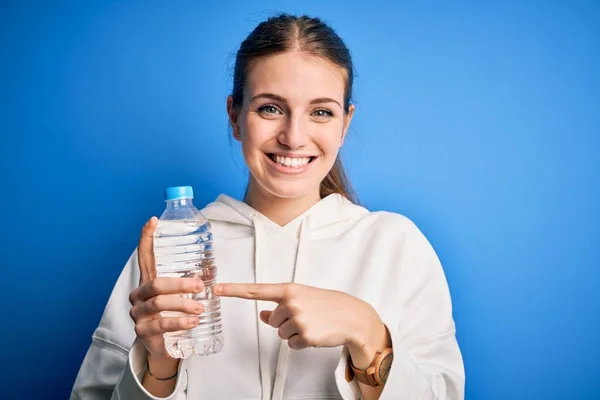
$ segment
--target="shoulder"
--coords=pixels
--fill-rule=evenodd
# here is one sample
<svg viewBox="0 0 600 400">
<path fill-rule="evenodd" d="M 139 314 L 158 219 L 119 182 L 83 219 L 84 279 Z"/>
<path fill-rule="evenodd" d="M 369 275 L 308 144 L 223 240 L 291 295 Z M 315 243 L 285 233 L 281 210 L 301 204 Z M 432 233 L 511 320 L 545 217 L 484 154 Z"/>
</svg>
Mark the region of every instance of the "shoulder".
<svg viewBox="0 0 600 400">
<path fill-rule="evenodd" d="M 399 213 L 387 211 L 370 211 L 361 217 L 355 227 L 361 234 L 362 238 L 370 238 L 380 241 L 394 249 L 394 252 L 410 253 L 434 255 L 435 251 L 429 240 L 413 220 L 405 215 Z"/>
<path fill-rule="evenodd" d="M 381 254 L 385 253 L 392 266 L 392 269 L 399 274 L 397 282 L 404 282 L 402 285 L 419 281 L 426 282 L 437 282 L 443 286 L 445 285 L 445 277 L 440 259 L 433 245 L 414 221 L 404 215 L 398 213 L 382 211 L 371 212 L 363 217 L 365 225 L 370 231 L 364 236 L 371 236 L 371 242 L 379 246 L 378 250 Z M 402 289 L 408 293 L 413 289 L 407 287 Z"/>
<path fill-rule="evenodd" d="M 399 213 L 387 211 L 369 211 L 361 216 L 360 223 L 367 229 L 372 230 L 391 231 L 397 234 L 412 234 L 421 233 L 415 223 L 408 217 Z"/>
</svg>

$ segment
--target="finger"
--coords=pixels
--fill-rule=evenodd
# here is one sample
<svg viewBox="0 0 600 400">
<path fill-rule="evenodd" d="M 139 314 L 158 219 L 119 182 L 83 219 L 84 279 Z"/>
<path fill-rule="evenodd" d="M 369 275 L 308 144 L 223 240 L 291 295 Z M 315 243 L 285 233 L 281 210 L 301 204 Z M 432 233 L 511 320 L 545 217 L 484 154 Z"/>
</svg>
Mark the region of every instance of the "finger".
<svg viewBox="0 0 600 400">
<path fill-rule="evenodd" d="M 279 337 L 284 340 L 287 340 L 299 333 L 299 331 L 291 319 L 288 319 L 279 326 L 278 333 Z"/>
<path fill-rule="evenodd" d="M 301 350 L 306 348 L 309 347 L 308 343 L 300 334 L 296 334 L 294 335 L 288 339 L 288 345 L 291 349 L 296 350 Z"/>
<path fill-rule="evenodd" d="M 288 308 L 282 304 L 280 304 L 273 310 L 268 321 L 269 325 L 275 328 L 279 328 L 281 324 L 290 318 L 290 314 Z"/>
<path fill-rule="evenodd" d="M 183 278 L 161 277 L 144 284 L 133 291 L 131 295 L 132 302 L 135 306 L 138 302 L 143 302 L 155 296 L 166 294 L 176 294 L 199 293 L 204 290 L 204 283 L 201 279 L 193 278 Z"/>
<path fill-rule="evenodd" d="M 281 302 L 285 293 L 288 284 L 242 284 L 223 283 L 215 285 L 215 294 L 226 297 L 234 297 L 255 300 L 272 301 L 277 303 Z"/>
<path fill-rule="evenodd" d="M 156 277 L 156 268 L 153 247 L 153 234 L 156 228 L 158 221 L 157 217 L 153 217 L 143 226 L 138 246 L 138 259 L 140 271 L 140 284 L 150 281 Z"/>
<path fill-rule="evenodd" d="M 268 325 L 269 325 L 269 319 L 272 312 L 273 311 L 262 310 L 259 315 L 262 322 Z"/>
<path fill-rule="evenodd" d="M 198 325 L 199 321 L 199 318 L 195 316 L 188 316 L 184 317 L 169 317 L 139 321 L 135 326 L 136 335 L 141 339 L 145 339 L 164 334 L 164 333 L 190 329 Z"/>
<path fill-rule="evenodd" d="M 136 305 L 131 308 L 130 315 L 135 322 L 145 319 L 151 318 L 157 314 L 164 311 L 169 311 L 180 312 L 193 315 L 200 315 L 204 310 L 202 303 L 191 299 L 184 298 L 179 295 L 158 295 Z"/>
</svg>

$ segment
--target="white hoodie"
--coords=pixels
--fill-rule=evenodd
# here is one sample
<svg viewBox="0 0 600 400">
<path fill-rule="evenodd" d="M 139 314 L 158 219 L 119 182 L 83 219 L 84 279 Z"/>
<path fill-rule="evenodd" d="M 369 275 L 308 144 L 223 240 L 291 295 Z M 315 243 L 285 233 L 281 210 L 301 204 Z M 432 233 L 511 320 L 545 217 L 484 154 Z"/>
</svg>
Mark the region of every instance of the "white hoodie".
<svg viewBox="0 0 600 400">
<path fill-rule="evenodd" d="M 244 203 L 223 195 L 201 211 L 211 222 L 214 235 L 215 254 L 220 282 L 296 283 L 346 292 L 370 303 L 378 312 L 391 334 L 394 356 L 389 376 L 380 399 L 462 399 L 464 395 L 464 372 L 461 354 L 456 340 L 450 295 L 443 270 L 432 247 L 414 224 L 401 215 L 384 212 L 371 212 L 348 201 L 339 194 L 326 197 L 282 228 Z M 278 337 L 277 330 L 261 322 L 258 315 L 261 310 L 273 310 L 275 303 L 221 297 L 225 336 L 225 348 L 215 355 L 181 361 L 175 391 L 168 399 L 186 400 L 241 400 L 360 399 L 357 381 L 347 382 L 345 378 L 348 350 L 342 347 L 292 350 Z M 129 295 L 139 284 L 138 252 L 134 252 L 118 279 L 75 382 L 70 399 L 158 399 L 143 388 L 140 382 L 145 372 L 146 352 L 141 342 L 135 340 L 134 325 L 129 316 Z"/>
</svg>

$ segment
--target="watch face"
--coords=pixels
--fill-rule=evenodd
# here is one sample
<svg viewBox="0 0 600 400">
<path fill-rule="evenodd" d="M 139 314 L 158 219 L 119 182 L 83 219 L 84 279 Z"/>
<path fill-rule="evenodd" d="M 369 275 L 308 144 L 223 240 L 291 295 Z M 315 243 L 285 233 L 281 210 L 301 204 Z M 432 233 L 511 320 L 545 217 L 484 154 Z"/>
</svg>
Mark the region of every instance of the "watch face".
<svg viewBox="0 0 600 400">
<path fill-rule="evenodd" d="M 379 374 L 380 378 L 383 383 L 386 383 L 390 370 L 393 359 L 393 353 L 391 353 L 385 357 L 381 362 L 379 369 Z"/>
</svg>

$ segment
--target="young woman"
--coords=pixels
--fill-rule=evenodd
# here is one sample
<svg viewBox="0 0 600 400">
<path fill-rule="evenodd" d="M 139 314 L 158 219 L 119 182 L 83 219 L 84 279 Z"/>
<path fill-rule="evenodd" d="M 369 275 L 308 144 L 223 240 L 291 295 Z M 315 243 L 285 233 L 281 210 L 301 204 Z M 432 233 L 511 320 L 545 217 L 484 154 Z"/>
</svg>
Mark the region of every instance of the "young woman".
<svg viewBox="0 0 600 400">
<path fill-rule="evenodd" d="M 408 219 L 395 213 L 371 212 L 356 204 L 338 154 L 355 111 L 351 102 L 353 67 L 348 49 L 334 31 L 318 19 L 281 15 L 261 22 L 243 43 L 237 53 L 232 94 L 226 102 L 234 138 L 240 142 L 251 177 L 243 203 L 223 194 L 201 211 L 212 223 L 220 282 L 214 292 L 221 297 L 225 336 L 225 349 L 214 355 L 181 360 L 168 356 L 162 336 L 165 332 L 189 329 L 197 324 L 201 305 L 178 294 L 203 291 L 203 281 L 190 278 L 157 278 L 151 238 L 158 220 L 152 217 L 143 228 L 139 245 L 119 277 L 73 388 L 72 399 L 298 399 L 463 399 L 464 395 L 464 369 L 455 334 L 450 295 L 441 264 L 427 240 Z M 161 318 L 160 311 L 182 311 L 191 317 Z"/>
</svg>

